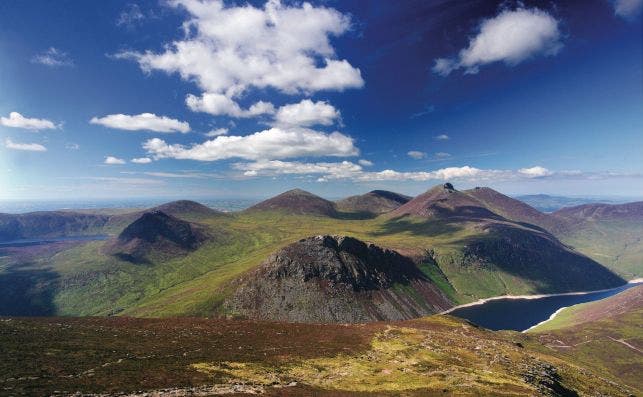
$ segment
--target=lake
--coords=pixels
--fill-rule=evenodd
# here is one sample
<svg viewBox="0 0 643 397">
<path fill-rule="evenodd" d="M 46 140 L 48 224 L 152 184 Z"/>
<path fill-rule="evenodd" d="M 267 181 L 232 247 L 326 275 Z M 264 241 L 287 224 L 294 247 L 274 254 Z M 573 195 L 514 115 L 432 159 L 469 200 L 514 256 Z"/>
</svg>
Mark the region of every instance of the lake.
<svg viewBox="0 0 643 397">
<path fill-rule="evenodd" d="M 479 304 L 458 308 L 448 313 L 448 314 L 468 320 L 483 327 L 493 330 L 508 330 L 523 331 L 547 319 L 555 312 L 561 308 L 605 298 L 618 293 L 641 283 L 630 283 L 623 286 L 608 290 L 592 292 L 574 295 L 558 295 L 527 299 L 515 299 L 503 298 L 492 300 Z"/>
<path fill-rule="evenodd" d="M 24 239 L 0 242 L 0 248 L 18 247 L 22 247 L 55 243 L 55 242 L 76 241 L 86 241 L 105 240 L 110 237 L 106 235 L 93 235 L 91 236 L 73 236 L 52 238 L 32 239 Z"/>
</svg>

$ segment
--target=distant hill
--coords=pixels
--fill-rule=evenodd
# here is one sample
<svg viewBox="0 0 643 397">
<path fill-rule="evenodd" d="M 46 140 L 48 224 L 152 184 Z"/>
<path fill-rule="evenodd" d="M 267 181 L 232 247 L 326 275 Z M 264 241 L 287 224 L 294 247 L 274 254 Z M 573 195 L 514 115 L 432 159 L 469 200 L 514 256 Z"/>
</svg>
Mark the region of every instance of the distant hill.
<svg viewBox="0 0 643 397">
<path fill-rule="evenodd" d="M 643 335 L 640 328 L 643 323 L 643 285 L 639 285 L 613 296 L 597 301 L 577 305 L 564 309 L 553 319 L 531 330 L 528 334 L 533 334 L 551 351 L 557 351 L 565 359 L 574 360 L 577 364 L 589 367 L 601 368 L 603 372 L 610 373 L 622 382 L 643 392 Z"/>
<path fill-rule="evenodd" d="M 570 197 L 542 194 L 536 194 L 534 195 L 526 195 L 516 196 L 515 198 L 539 210 L 539 211 L 548 213 L 553 212 L 565 207 L 577 206 L 585 204 L 598 203 L 604 203 L 615 204 L 615 200 L 604 200 L 593 198 Z"/>
<path fill-rule="evenodd" d="M 273 254 L 253 272 L 234 282 L 238 286 L 232 296 L 227 299 L 224 305 L 227 312 L 247 316 L 251 318 L 297 322 L 362 322 L 384 320 L 399 320 L 419 317 L 445 309 L 453 305 L 428 278 L 419 270 L 411 260 L 394 251 L 386 250 L 350 237 L 330 236 L 326 235 L 307 238 L 286 247 Z"/>
<path fill-rule="evenodd" d="M 247 209 L 246 211 L 282 211 L 291 214 L 324 216 L 335 217 L 338 215 L 334 203 L 311 193 L 300 189 L 293 189 L 261 202 Z"/>
<path fill-rule="evenodd" d="M 209 238 L 207 232 L 201 227 L 179 219 L 158 210 L 143 213 L 143 215 L 124 229 L 117 238 L 106 246 L 106 252 L 132 262 L 143 262 L 148 260 L 150 256 L 173 256 L 185 253 L 196 249 Z"/>
<path fill-rule="evenodd" d="M 336 201 L 335 203 L 338 210 L 344 212 L 371 215 L 378 215 L 389 212 L 410 201 L 412 197 L 388 191 L 380 190 L 374 190 L 365 194 L 352 196 Z"/>
<path fill-rule="evenodd" d="M 602 203 L 588 204 L 572 207 L 563 208 L 553 213 L 555 215 L 563 218 L 585 222 L 590 221 L 621 220 L 632 220 L 643 221 L 643 201 L 623 204 L 606 204 Z"/>
<path fill-rule="evenodd" d="M 501 219 L 499 215 L 486 208 L 484 204 L 475 198 L 463 192 L 456 190 L 450 182 L 443 185 L 438 185 L 430 189 L 426 192 L 416 197 L 394 210 L 387 214 L 390 217 L 398 217 L 408 215 L 416 216 L 425 218 L 442 219 L 450 218 L 471 219 Z"/>
<path fill-rule="evenodd" d="M 44 211 L 21 214 L 0 214 L 0 241 L 8 241 L 20 239 L 43 238 L 63 237 L 72 236 L 94 234 L 101 234 L 101 229 L 108 221 L 110 217 L 103 215 L 96 215 L 79 213 L 64 211 Z"/>
</svg>

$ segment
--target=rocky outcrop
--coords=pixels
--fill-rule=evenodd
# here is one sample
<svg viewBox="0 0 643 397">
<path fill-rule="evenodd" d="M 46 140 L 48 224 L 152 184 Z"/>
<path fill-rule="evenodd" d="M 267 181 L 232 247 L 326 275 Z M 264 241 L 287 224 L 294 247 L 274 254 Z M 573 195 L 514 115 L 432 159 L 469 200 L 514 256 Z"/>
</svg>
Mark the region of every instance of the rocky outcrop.
<svg viewBox="0 0 643 397">
<path fill-rule="evenodd" d="M 450 307 L 451 303 L 435 285 L 422 273 L 410 259 L 395 252 L 346 236 L 317 236 L 301 240 L 282 249 L 270 256 L 258 269 L 235 281 L 235 291 L 224 303 L 224 310 L 228 313 L 258 319 L 296 322 L 349 323 L 385 320 L 404 320 L 434 313 Z"/>
</svg>

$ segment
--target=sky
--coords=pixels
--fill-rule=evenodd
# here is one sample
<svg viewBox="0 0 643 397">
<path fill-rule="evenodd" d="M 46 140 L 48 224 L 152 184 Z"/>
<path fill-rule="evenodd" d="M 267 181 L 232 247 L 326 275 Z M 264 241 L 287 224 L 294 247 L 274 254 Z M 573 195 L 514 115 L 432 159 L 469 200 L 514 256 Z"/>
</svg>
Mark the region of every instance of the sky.
<svg viewBox="0 0 643 397">
<path fill-rule="evenodd" d="M 186 0 L 88 2 L 80 0 L 0 2 L 0 199 L 74 199 L 150 197 L 266 197 L 297 187 L 328 197 L 340 197 L 380 188 L 415 195 L 436 184 L 451 182 L 458 188 L 490 186 L 508 194 L 541 194 L 643 197 L 643 0 L 522 1 L 460 0 L 411 1 L 246 1 Z"/>
</svg>

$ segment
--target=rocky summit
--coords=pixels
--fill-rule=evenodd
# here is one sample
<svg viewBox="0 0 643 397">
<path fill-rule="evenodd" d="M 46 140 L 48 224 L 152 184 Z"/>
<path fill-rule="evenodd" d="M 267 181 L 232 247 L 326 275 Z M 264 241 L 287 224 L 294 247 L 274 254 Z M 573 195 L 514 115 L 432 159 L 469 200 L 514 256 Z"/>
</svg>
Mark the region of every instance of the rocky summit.
<svg viewBox="0 0 643 397">
<path fill-rule="evenodd" d="M 234 294 L 225 301 L 224 308 L 229 313 L 253 318 L 299 322 L 364 322 L 382 320 L 403 320 L 437 312 L 449 307 L 451 303 L 435 285 L 418 269 L 412 260 L 394 251 L 381 248 L 350 237 L 324 235 L 303 239 L 280 250 L 269 257 L 258 269 L 237 281 L 239 285 Z"/>
</svg>

